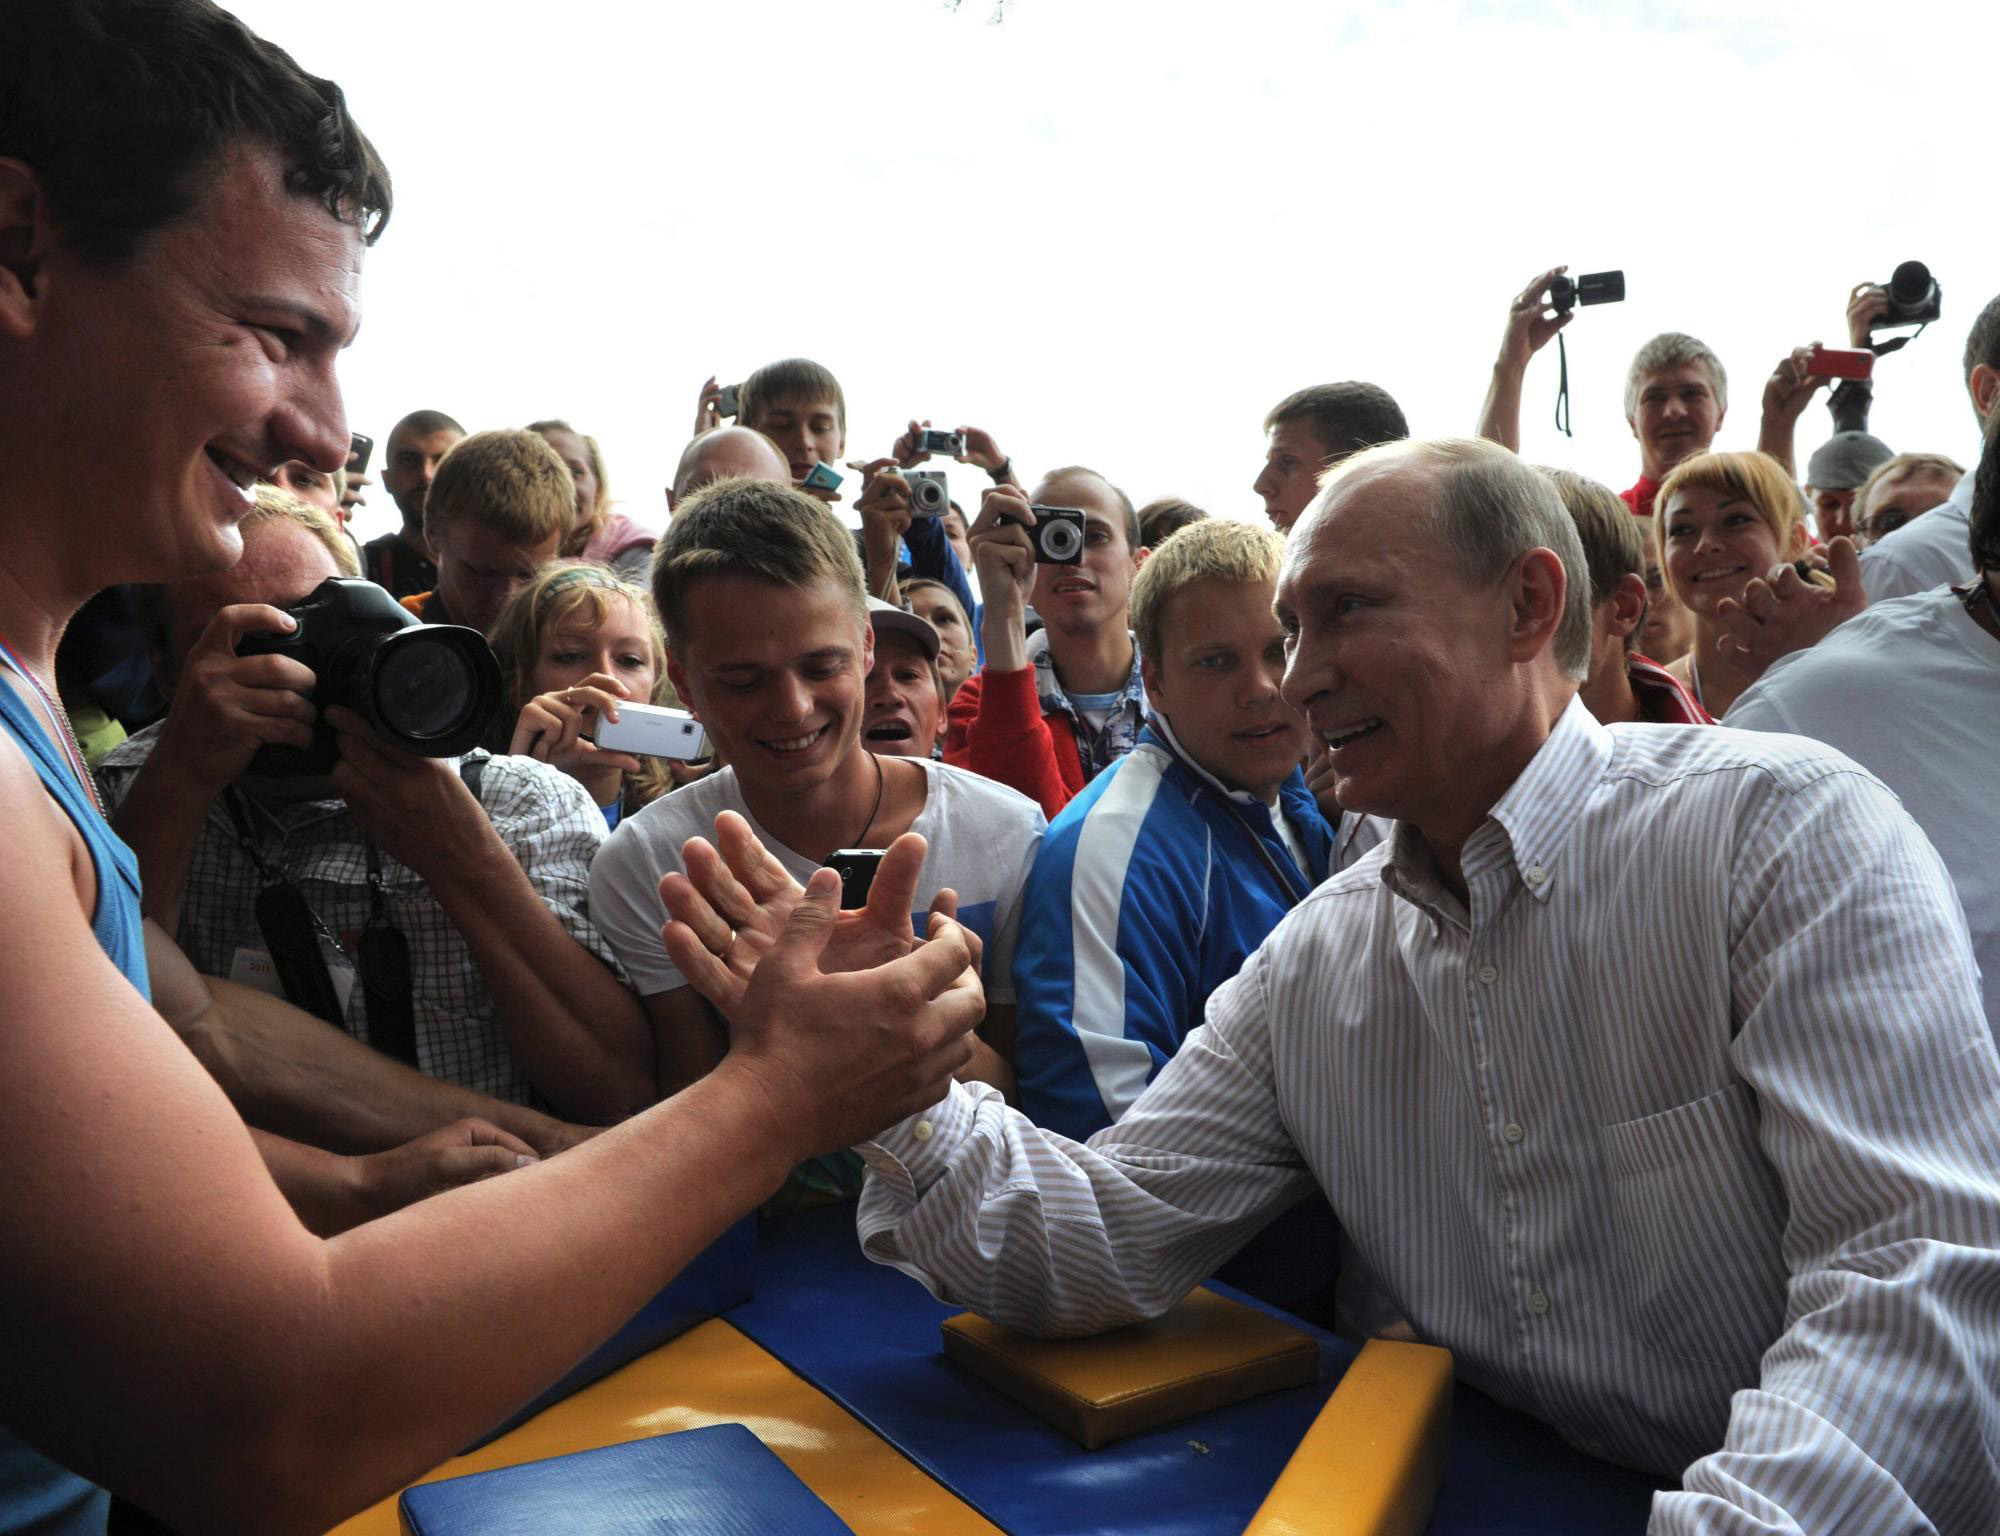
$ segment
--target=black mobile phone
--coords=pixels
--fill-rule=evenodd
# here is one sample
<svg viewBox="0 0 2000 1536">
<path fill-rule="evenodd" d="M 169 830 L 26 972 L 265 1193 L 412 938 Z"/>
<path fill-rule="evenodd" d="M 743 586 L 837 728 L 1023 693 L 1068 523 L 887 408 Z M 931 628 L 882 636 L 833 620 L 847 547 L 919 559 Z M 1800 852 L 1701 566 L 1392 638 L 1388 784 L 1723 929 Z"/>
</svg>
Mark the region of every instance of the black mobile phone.
<svg viewBox="0 0 2000 1536">
<path fill-rule="evenodd" d="M 374 445 L 373 438 L 365 434 L 353 433 L 350 440 L 350 455 L 346 467 L 348 473 L 358 475 L 366 472 Z"/>
<path fill-rule="evenodd" d="M 842 910 L 854 910 L 865 906 L 875 876 L 886 850 L 878 849 L 836 849 L 823 860 L 823 866 L 834 869 L 840 876 L 842 884 L 841 905 Z"/>
</svg>

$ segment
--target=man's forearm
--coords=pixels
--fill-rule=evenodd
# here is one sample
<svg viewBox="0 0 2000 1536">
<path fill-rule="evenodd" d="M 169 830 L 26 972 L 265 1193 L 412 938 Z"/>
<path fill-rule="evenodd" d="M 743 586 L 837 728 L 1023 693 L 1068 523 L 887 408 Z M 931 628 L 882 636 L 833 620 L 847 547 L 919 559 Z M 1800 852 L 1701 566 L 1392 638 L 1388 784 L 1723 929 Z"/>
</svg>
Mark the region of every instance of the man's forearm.
<svg viewBox="0 0 2000 1536">
<path fill-rule="evenodd" d="M 1480 416 L 1477 435 L 1514 451 L 1519 452 L 1520 432 L 1519 423 L 1526 364 L 1516 365 L 1506 361 L 1496 361 Z"/>
<path fill-rule="evenodd" d="M 1761 416 L 1758 450 L 1778 461 L 1790 476 L 1794 476 L 1796 416 L 1766 410 Z"/>
<path fill-rule="evenodd" d="M 484 855 L 431 878 L 433 892 L 468 946 L 494 1003 L 497 1021 L 531 1081 L 566 1116 L 592 1123 L 616 1121 L 653 1101 L 653 1048 L 639 999 L 569 933 L 538 896 L 519 863 L 489 825 Z"/>
<path fill-rule="evenodd" d="M 995 671 L 1016 671 L 1028 666 L 1024 609 L 1019 601 L 996 597 L 985 605 L 981 618 L 981 633 L 986 667 Z"/>
</svg>

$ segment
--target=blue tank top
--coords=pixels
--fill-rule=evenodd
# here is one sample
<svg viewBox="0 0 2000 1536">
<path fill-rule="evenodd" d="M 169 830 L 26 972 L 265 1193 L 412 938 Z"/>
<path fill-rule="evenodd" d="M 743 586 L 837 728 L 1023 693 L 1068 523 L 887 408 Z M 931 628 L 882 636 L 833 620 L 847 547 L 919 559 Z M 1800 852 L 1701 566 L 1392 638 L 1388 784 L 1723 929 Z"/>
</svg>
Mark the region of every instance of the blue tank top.
<svg viewBox="0 0 2000 1536">
<path fill-rule="evenodd" d="M 0 680 L 0 723 L 26 754 L 53 799 L 73 823 L 91 855 L 98 891 L 91 925 L 104 952 L 142 995 L 150 998 L 140 906 L 140 885 L 136 858 L 90 802 L 61 748 L 52 738 L 38 711 L 5 682 Z M 108 1497 L 93 1485 L 56 1465 L 0 1427 L 0 1536 L 18 1532 L 44 1536 L 102 1536 L 108 1515 Z"/>
</svg>

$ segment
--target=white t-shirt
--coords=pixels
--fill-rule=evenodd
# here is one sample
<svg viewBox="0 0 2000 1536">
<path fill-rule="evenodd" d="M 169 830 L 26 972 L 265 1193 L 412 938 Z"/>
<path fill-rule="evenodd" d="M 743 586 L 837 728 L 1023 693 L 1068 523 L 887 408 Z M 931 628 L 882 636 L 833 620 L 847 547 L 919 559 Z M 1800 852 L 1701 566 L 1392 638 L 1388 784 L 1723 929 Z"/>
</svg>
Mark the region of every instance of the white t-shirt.
<svg viewBox="0 0 2000 1536">
<path fill-rule="evenodd" d="M 1967 471 L 1946 502 L 1911 521 L 1861 552 L 1863 586 L 1871 602 L 1880 602 L 1961 582 L 1973 575 L 1969 544 L 1973 472 Z"/>
<path fill-rule="evenodd" d="M 1979 627 L 1950 590 L 1937 589 L 1872 605 L 1810 648 L 1781 658 L 1731 708 L 1723 723 L 1731 727 L 1788 732 L 1817 738 L 1856 760 L 1890 786 L 1939 851 L 1966 912 L 1990 1023 L 2000 1032 L 2000 820 L 1993 815 L 1993 788 L 2000 779 L 2000 753 L 1993 734 L 2000 725 L 2000 642 Z"/>
<path fill-rule="evenodd" d="M 924 807 L 910 828 L 927 839 L 928 851 L 917 889 L 917 932 L 923 932 L 928 906 L 938 890 L 950 888 L 958 895 L 958 920 L 983 941 L 982 973 L 991 1002 L 1012 1003 L 1011 963 L 1021 894 L 1046 822 L 1037 804 L 1015 791 L 972 772 L 922 759 L 909 759 L 923 768 L 929 780 Z M 690 836 L 713 839 L 716 814 L 730 809 L 744 816 L 759 840 L 803 885 L 818 866 L 776 840 L 749 812 L 732 768 L 724 768 L 657 800 L 623 821 L 599 851 L 591 869 L 591 913 L 643 997 L 686 987 L 686 979 L 669 959 L 659 932 L 667 917 L 657 888 L 663 874 L 683 869 L 681 848 Z"/>
</svg>

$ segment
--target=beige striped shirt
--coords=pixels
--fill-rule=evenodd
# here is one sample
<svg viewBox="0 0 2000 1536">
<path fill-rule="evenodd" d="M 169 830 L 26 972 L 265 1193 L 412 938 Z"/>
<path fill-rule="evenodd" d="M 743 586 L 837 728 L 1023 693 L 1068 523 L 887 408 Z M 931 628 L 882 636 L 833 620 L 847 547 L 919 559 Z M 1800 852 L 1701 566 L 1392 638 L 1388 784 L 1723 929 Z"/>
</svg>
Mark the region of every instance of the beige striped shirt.
<svg viewBox="0 0 2000 1536">
<path fill-rule="evenodd" d="M 1655 1503 L 1654 1531 L 1992 1532 L 2000 1528 L 2000 1072 L 1955 896 L 1935 852 L 1889 792 L 1848 758 L 1803 739 L 1671 726 L 1599 726 L 1577 703 L 1464 849 L 1465 905 L 1446 890 L 1410 828 L 1321 886 L 1212 999 L 1207 1018 L 1124 1119 L 1081 1147 L 1036 1129 L 989 1090 L 965 1087 L 872 1145 L 859 1229 L 869 1254 L 1012 1326 L 1083 1333 L 1163 1311 L 1286 1203 L 1321 1185 L 1387 1296 L 1424 1339 L 1453 1349 L 1461 1376 L 1596 1454 L 1684 1479 Z"/>
</svg>

